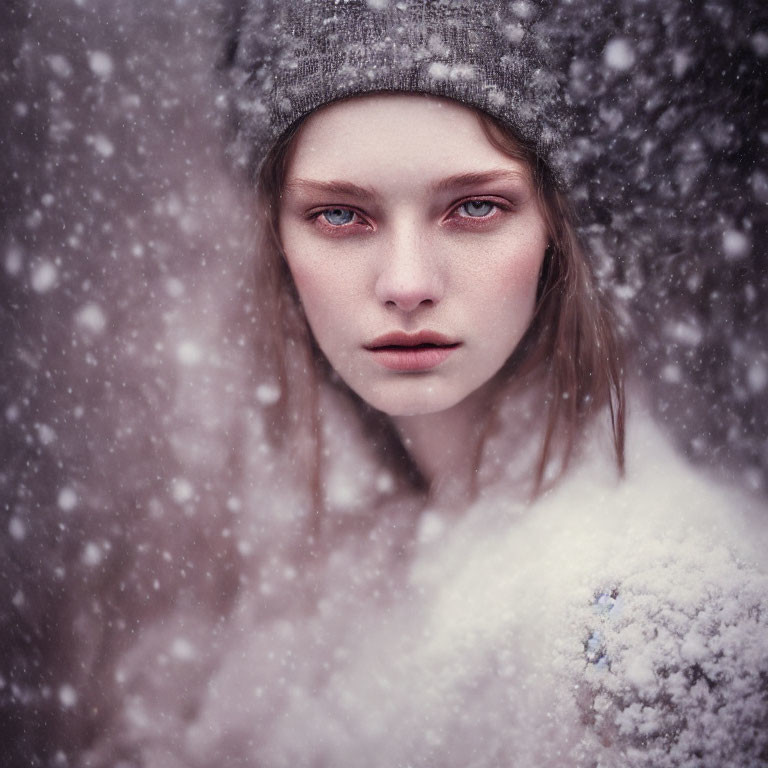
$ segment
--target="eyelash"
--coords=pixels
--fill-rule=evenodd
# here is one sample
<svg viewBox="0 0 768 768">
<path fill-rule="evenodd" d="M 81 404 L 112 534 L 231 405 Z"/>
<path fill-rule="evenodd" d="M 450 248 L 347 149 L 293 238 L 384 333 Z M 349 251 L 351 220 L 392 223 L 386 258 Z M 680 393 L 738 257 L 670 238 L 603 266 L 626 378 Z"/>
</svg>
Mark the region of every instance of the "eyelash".
<svg viewBox="0 0 768 768">
<path fill-rule="evenodd" d="M 509 211 L 511 206 L 496 199 L 489 199 L 481 197 L 465 199 L 455 204 L 451 209 L 450 218 L 460 219 L 461 223 L 459 226 L 477 226 L 494 219 L 502 212 Z M 364 223 L 367 230 L 374 229 L 367 222 L 363 214 L 350 207 L 344 206 L 329 206 L 313 212 L 308 217 L 311 221 L 315 222 L 329 234 L 344 234 L 356 224 Z M 494 207 L 487 215 L 481 216 L 459 215 L 458 210 L 471 203 L 485 203 Z M 346 224 L 335 225 L 323 220 L 323 214 L 331 211 L 342 211 L 351 213 L 357 218 Z"/>
</svg>

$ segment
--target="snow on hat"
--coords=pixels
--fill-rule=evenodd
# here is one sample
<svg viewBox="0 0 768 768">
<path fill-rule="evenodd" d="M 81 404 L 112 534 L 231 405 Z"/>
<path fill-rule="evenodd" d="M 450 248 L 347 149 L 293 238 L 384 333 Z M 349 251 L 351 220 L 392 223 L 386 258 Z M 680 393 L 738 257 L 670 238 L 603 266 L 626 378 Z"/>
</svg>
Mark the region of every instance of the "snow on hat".
<svg viewBox="0 0 768 768">
<path fill-rule="evenodd" d="M 566 115 L 557 80 L 543 65 L 546 46 L 535 34 L 536 5 L 526 0 L 510 3 L 495 0 L 304 0 L 250 0 L 233 23 L 234 33 L 230 52 L 231 106 L 236 125 L 235 160 L 253 175 L 275 140 L 297 121 L 323 105 L 352 95 L 382 91 L 418 92 L 451 98 L 485 112 L 504 122 L 546 162 L 560 183 L 568 178 L 567 157 L 562 148 Z"/>
</svg>

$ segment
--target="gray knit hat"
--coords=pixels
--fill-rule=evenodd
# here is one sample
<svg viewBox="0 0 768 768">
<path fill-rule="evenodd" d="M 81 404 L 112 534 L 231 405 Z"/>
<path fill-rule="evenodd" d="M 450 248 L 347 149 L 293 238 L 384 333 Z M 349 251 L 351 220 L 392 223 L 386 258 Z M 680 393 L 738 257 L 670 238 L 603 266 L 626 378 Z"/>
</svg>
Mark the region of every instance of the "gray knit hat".
<svg viewBox="0 0 768 768">
<path fill-rule="evenodd" d="M 546 46 L 536 34 L 537 6 L 529 0 L 506 2 L 499 0 L 249 0 L 233 23 L 229 68 L 231 78 L 230 109 L 236 125 L 236 137 L 232 149 L 237 163 L 245 168 L 253 178 L 272 144 L 287 128 L 322 105 L 357 94 L 381 91 L 420 92 L 447 97 L 480 109 L 508 124 L 545 162 L 561 184 L 568 178 L 567 158 L 561 148 L 567 118 L 556 77 L 544 67 Z"/>
</svg>

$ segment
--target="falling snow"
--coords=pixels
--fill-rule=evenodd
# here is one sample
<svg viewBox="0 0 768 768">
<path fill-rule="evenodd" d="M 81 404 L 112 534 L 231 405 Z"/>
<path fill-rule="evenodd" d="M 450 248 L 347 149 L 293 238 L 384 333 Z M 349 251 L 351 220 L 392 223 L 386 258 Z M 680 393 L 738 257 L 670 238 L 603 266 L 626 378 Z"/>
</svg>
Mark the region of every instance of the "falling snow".
<svg viewBox="0 0 768 768">
<path fill-rule="evenodd" d="M 66 512 L 72 511 L 76 506 L 78 501 L 76 492 L 71 487 L 64 487 L 58 492 L 57 502 L 60 509 Z"/>
<path fill-rule="evenodd" d="M 186 366 L 195 366 L 202 360 L 203 354 L 199 346 L 194 341 L 184 341 L 178 345 L 176 352 L 178 361 Z"/>
<path fill-rule="evenodd" d="M 18 541 L 22 541 L 26 536 L 26 527 L 22 521 L 16 517 L 12 517 L 9 522 L 8 527 L 8 531 L 12 538 Z"/>
<path fill-rule="evenodd" d="M 172 489 L 172 495 L 175 502 L 179 504 L 182 504 L 190 500 L 194 494 L 194 489 L 191 483 L 187 480 L 183 478 L 177 478 L 173 480 Z"/>
<path fill-rule="evenodd" d="M 76 321 L 81 328 L 94 334 L 98 334 L 104 331 L 107 323 L 107 319 L 103 310 L 100 305 L 92 302 L 85 305 L 79 309 L 76 315 Z"/>
<path fill-rule="evenodd" d="M 92 51 L 88 57 L 89 65 L 92 72 L 100 78 L 105 80 L 110 78 L 114 69 L 114 63 L 112 58 L 109 54 L 102 51 Z"/>
<path fill-rule="evenodd" d="M 73 708 L 77 703 L 78 698 L 76 690 L 70 684 L 64 684 L 59 688 L 58 697 L 61 704 L 64 708 Z"/>
<path fill-rule="evenodd" d="M 623 38 L 620 38 L 609 41 L 604 50 L 604 59 L 607 66 L 612 69 L 622 72 L 630 70 L 635 63 L 636 57 L 635 53 L 629 41 Z"/>
<path fill-rule="evenodd" d="M 21 271 L 23 263 L 22 252 L 17 248 L 9 248 L 6 254 L 4 263 L 6 271 L 9 275 L 15 276 Z"/>
<path fill-rule="evenodd" d="M 115 147 L 111 140 L 103 134 L 98 134 L 94 135 L 87 135 L 85 138 L 85 142 L 93 147 L 94 151 L 103 158 L 109 158 L 115 153 Z"/>
<path fill-rule="evenodd" d="M 40 261 L 33 269 L 31 277 L 31 288 L 38 293 L 46 293 L 56 286 L 58 275 L 58 271 L 55 265 L 49 261 Z"/>
<path fill-rule="evenodd" d="M 281 391 L 278 385 L 270 383 L 265 383 L 258 386 L 255 393 L 258 401 L 263 405 L 273 405 L 279 401 L 281 396 Z"/>
<path fill-rule="evenodd" d="M 744 233 L 736 230 L 728 230 L 723 233 L 723 248 L 726 258 L 734 260 L 746 257 L 749 253 L 751 245 L 750 240 Z"/>
<path fill-rule="evenodd" d="M 101 547 L 94 542 L 88 542 L 84 547 L 81 556 L 81 562 L 88 567 L 93 567 L 97 566 L 102 562 L 104 553 Z"/>
</svg>

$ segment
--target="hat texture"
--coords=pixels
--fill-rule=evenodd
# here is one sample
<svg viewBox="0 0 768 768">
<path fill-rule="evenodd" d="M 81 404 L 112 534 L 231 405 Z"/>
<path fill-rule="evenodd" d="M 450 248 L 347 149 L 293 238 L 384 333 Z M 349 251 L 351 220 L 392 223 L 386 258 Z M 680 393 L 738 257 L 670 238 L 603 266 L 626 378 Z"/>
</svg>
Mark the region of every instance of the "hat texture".
<svg viewBox="0 0 768 768">
<path fill-rule="evenodd" d="M 546 162 L 559 182 L 568 178 L 566 155 L 560 150 L 567 117 L 557 80 L 545 66 L 546 45 L 535 35 L 536 6 L 528 2 L 444 0 L 284 0 L 280 2 L 250 2 L 234 24 L 229 73 L 232 83 L 230 107 L 236 123 L 235 160 L 254 175 L 273 142 L 290 126 L 322 105 L 358 94 L 384 91 L 425 93 L 450 98 L 488 113 L 511 127 Z"/>
</svg>

